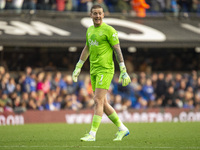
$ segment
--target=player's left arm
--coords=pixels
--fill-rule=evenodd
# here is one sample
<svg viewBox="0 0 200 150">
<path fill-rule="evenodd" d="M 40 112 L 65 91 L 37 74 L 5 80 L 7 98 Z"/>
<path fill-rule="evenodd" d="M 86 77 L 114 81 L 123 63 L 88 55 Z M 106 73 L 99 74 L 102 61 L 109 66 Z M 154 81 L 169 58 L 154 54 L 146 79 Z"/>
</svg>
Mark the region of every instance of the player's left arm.
<svg viewBox="0 0 200 150">
<path fill-rule="evenodd" d="M 129 75 L 127 74 L 126 67 L 124 61 L 123 55 L 119 44 L 117 44 L 113 46 L 114 53 L 117 61 L 119 64 L 120 69 L 120 73 L 119 82 L 123 81 L 122 82 L 122 86 L 127 86 L 131 81 Z"/>
<path fill-rule="evenodd" d="M 124 62 L 123 56 L 120 46 L 120 44 L 117 44 L 113 46 L 114 53 L 117 61 L 119 63 Z"/>
</svg>

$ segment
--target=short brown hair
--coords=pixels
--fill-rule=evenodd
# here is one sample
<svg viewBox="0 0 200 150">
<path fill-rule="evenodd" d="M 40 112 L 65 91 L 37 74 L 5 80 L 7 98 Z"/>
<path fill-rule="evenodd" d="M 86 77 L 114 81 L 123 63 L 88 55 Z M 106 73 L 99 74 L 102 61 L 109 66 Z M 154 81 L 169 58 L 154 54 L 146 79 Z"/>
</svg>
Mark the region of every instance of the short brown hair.
<svg viewBox="0 0 200 150">
<path fill-rule="evenodd" d="M 90 11 L 92 14 L 92 11 L 93 9 L 102 8 L 100 5 L 93 5 Z"/>
</svg>

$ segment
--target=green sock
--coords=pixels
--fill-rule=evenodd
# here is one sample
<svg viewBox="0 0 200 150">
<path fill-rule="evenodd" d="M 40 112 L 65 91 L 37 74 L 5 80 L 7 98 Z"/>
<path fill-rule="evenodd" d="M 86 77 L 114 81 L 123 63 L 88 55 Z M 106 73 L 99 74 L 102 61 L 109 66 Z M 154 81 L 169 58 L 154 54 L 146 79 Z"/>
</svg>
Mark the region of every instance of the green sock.
<svg viewBox="0 0 200 150">
<path fill-rule="evenodd" d="M 121 122 L 116 112 L 113 112 L 112 114 L 107 117 L 118 127 L 122 126 L 121 125 Z"/>
<path fill-rule="evenodd" d="M 96 132 L 97 132 L 98 129 L 102 119 L 103 118 L 97 115 L 94 115 L 93 117 L 92 124 L 91 131 Z"/>
</svg>

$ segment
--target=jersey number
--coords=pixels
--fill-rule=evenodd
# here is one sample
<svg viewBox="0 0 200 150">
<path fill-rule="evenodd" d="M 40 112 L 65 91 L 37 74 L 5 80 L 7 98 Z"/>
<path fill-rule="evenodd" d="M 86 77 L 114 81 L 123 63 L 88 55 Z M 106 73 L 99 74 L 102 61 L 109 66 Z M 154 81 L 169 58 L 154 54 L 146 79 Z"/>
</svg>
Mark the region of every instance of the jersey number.
<svg viewBox="0 0 200 150">
<path fill-rule="evenodd" d="M 102 74 L 99 82 L 99 84 L 102 84 L 103 76 Z"/>
</svg>

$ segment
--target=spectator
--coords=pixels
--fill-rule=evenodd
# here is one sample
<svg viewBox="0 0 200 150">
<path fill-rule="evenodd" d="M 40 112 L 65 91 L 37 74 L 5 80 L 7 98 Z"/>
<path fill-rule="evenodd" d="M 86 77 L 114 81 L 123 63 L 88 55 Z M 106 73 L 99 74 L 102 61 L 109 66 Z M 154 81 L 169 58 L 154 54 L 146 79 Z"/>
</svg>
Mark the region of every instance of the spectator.
<svg viewBox="0 0 200 150">
<path fill-rule="evenodd" d="M 78 11 L 81 12 L 89 12 L 92 6 L 92 0 L 79 0 L 78 3 Z"/>
<path fill-rule="evenodd" d="M 6 76 L 4 75 L 2 78 L 0 85 L 0 89 L 1 93 L 7 93 L 7 89 L 5 88 L 7 88 L 8 80 Z"/>
<path fill-rule="evenodd" d="M 61 106 L 62 109 L 69 109 L 71 105 L 71 94 L 66 94 L 64 98 L 63 102 Z"/>
<path fill-rule="evenodd" d="M 119 11 L 120 12 L 124 14 L 126 14 L 130 12 L 130 0 L 118 0 L 117 7 Z"/>
<path fill-rule="evenodd" d="M 67 85 L 67 93 L 70 94 L 78 94 L 78 92 L 76 91 L 80 90 L 77 88 L 79 88 L 77 83 L 73 82 L 72 77 L 71 75 L 66 75 L 64 78 L 64 80 Z"/>
<path fill-rule="evenodd" d="M 74 6 L 74 2 L 76 5 L 76 0 L 66 0 L 66 4 L 65 9 L 67 11 L 73 11 Z"/>
<path fill-rule="evenodd" d="M 35 13 L 36 9 L 37 0 L 24 0 L 23 4 L 22 9 L 29 10 L 30 10 L 31 13 Z"/>
<path fill-rule="evenodd" d="M 44 72 L 40 72 L 39 74 L 38 72 L 37 81 L 36 90 L 39 91 L 37 90 L 42 90 L 44 93 L 44 84 L 43 80 L 44 82 L 45 73 Z"/>
<path fill-rule="evenodd" d="M 193 70 L 191 74 L 188 78 L 188 81 L 187 86 L 191 86 L 195 91 L 195 87 L 197 86 L 197 80 L 198 78 L 197 71 Z"/>
<path fill-rule="evenodd" d="M 99 5 L 103 8 L 105 15 L 109 15 L 110 12 L 109 11 L 107 6 L 104 1 L 105 0 L 95 0 L 93 4 L 96 5 L 98 4 Z"/>
<path fill-rule="evenodd" d="M 193 0 L 180 0 L 176 1 L 178 2 L 180 9 L 179 13 L 179 17 L 181 17 L 188 18 L 189 16 L 189 12 L 191 12 L 193 3 Z"/>
<path fill-rule="evenodd" d="M 149 107 L 153 107 L 154 105 L 155 97 L 154 92 L 154 88 L 153 88 L 151 79 L 148 78 L 146 81 L 146 83 L 147 84 L 143 85 L 141 92 L 140 90 L 140 94 L 143 98 L 144 99 L 147 101 Z"/>
<path fill-rule="evenodd" d="M 66 10 L 65 6 L 66 4 L 66 0 L 56 0 L 57 10 L 58 11 L 65 11 Z"/>
<path fill-rule="evenodd" d="M 148 107 L 148 103 L 142 96 L 138 96 L 137 98 L 137 102 L 135 106 L 133 107 L 136 109 L 146 109 Z"/>
<path fill-rule="evenodd" d="M 188 87 L 185 93 L 185 98 L 183 102 L 183 107 L 186 108 L 190 108 L 190 109 L 194 108 L 194 96 L 192 87 Z"/>
<path fill-rule="evenodd" d="M 51 73 L 47 73 L 44 78 L 43 87 L 44 94 L 46 94 L 50 91 L 51 87 L 51 81 L 52 77 Z"/>
<path fill-rule="evenodd" d="M 43 111 L 45 109 L 43 101 L 36 101 L 37 108 L 39 111 Z"/>
<path fill-rule="evenodd" d="M 80 85 L 80 87 L 85 88 L 87 92 L 89 95 L 90 96 L 92 97 L 93 96 L 93 92 L 91 83 L 90 76 L 88 75 L 86 75 L 84 81 L 84 85 L 81 84 L 83 83 L 79 83 Z"/>
<path fill-rule="evenodd" d="M 74 94 L 71 95 L 71 100 L 70 109 L 71 109 L 75 111 L 80 110 L 83 106 L 78 100 L 76 95 Z"/>
<path fill-rule="evenodd" d="M 157 73 L 154 73 L 151 75 L 152 85 L 155 90 L 157 89 L 157 85 L 158 75 Z"/>
<path fill-rule="evenodd" d="M 143 86 L 146 82 L 146 73 L 144 72 L 140 72 L 138 77 L 138 81 L 141 86 Z"/>
<path fill-rule="evenodd" d="M 20 100 L 22 104 L 27 106 L 29 102 L 29 93 L 25 92 L 23 92 L 21 98 L 21 100 Z"/>
<path fill-rule="evenodd" d="M 13 78 L 14 77 L 10 78 L 8 83 L 6 85 L 6 89 L 8 94 L 10 94 L 14 92 L 16 87 L 15 79 Z"/>
<path fill-rule="evenodd" d="M 22 8 L 23 2 L 25 0 L 12 0 L 13 9 L 15 9 L 17 13 L 20 13 Z"/>
<path fill-rule="evenodd" d="M 55 100 L 55 104 L 54 104 L 56 108 L 56 110 L 60 110 L 61 109 L 61 105 L 63 101 L 63 96 L 62 95 L 58 95 Z"/>
<path fill-rule="evenodd" d="M 36 101 L 41 101 L 43 103 L 45 100 L 45 95 L 43 91 L 42 90 L 38 90 L 40 91 L 37 91 L 37 96 L 35 97 Z M 50 92 L 49 91 L 49 93 L 50 93 Z"/>
<path fill-rule="evenodd" d="M 196 91 L 195 94 L 194 99 L 195 97 L 194 104 L 195 107 L 198 111 L 200 109 L 200 89 Z"/>
<path fill-rule="evenodd" d="M 165 95 L 165 97 L 162 103 L 162 106 L 167 107 L 175 107 L 175 101 L 176 97 L 175 93 L 174 88 L 175 87 L 171 86 L 170 87 L 169 86 Z"/>
<path fill-rule="evenodd" d="M 161 99 L 161 101 L 163 101 L 165 97 L 164 95 L 165 95 L 167 89 L 166 84 L 164 78 L 164 76 L 165 78 L 164 73 L 160 73 L 159 72 L 158 77 L 157 83 L 155 91 L 156 95 L 156 99 Z"/>
<path fill-rule="evenodd" d="M 30 99 L 28 103 L 27 108 L 27 109 L 32 110 L 37 110 L 37 107 L 35 99 L 31 98 Z"/>
<path fill-rule="evenodd" d="M 18 96 L 20 96 L 22 92 L 22 89 L 20 84 L 16 84 L 16 86 L 15 91 Z"/>
<path fill-rule="evenodd" d="M 175 90 L 178 90 L 180 86 L 180 83 L 182 79 L 182 75 L 179 73 L 178 72 L 175 76 L 175 81 L 174 85 L 175 83 L 174 87 L 175 85 Z"/>
<path fill-rule="evenodd" d="M 131 100 L 124 98 L 122 102 L 122 109 L 123 111 L 128 109 L 131 108 L 132 103 Z"/>
<path fill-rule="evenodd" d="M 169 86 L 174 86 L 173 76 L 172 73 L 167 73 L 165 79 L 165 83 L 167 89 Z"/>
<path fill-rule="evenodd" d="M 130 106 L 134 108 L 137 103 L 137 95 L 138 97 L 140 90 L 141 92 L 142 87 L 138 82 L 138 78 L 136 74 L 133 74 L 131 77 L 131 81 L 130 85 L 131 93 L 129 98 L 131 101 L 131 105 L 133 106 Z"/>
<path fill-rule="evenodd" d="M 21 102 L 21 97 L 19 96 L 17 96 L 14 101 L 14 107 L 13 105 L 14 109 L 14 112 L 19 113 L 25 112 L 27 110 L 26 105 L 26 103 L 22 101 Z"/>
<path fill-rule="evenodd" d="M 51 90 L 55 90 L 58 94 L 63 93 L 61 92 L 67 93 L 67 85 L 62 78 L 62 76 L 61 72 L 56 72 L 54 77 L 51 83 Z"/>
<path fill-rule="evenodd" d="M 6 2 L 5 9 L 9 10 L 13 9 L 12 0 L 6 0 Z"/>
<path fill-rule="evenodd" d="M 0 99 L 0 112 L 4 112 L 5 109 L 7 109 L 7 106 L 12 106 L 12 101 L 11 100 L 6 93 L 3 93 Z"/>
<path fill-rule="evenodd" d="M 27 75 L 23 83 L 23 91 L 26 92 L 31 93 L 32 91 L 36 91 L 36 86 L 35 73 L 31 73 L 30 75 L 31 76 Z"/>
<path fill-rule="evenodd" d="M 56 106 L 56 103 L 54 101 L 54 97 L 52 95 L 48 94 L 47 97 L 47 103 L 45 105 L 45 109 L 52 111 L 54 111 L 58 110 Z"/>
<path fill-rule="evenodd" d="M 6 4 L 6 0 L 0 0 L 0 10 L 3 10 L 5 8 Z"/>
<path fill-rule="evenodd" d="M 178 7 L 177 0 L 171 0 L 171 6 L 170 4 L 171 10 L 176 18 L 177 16 L 178 18 L 178 14 L 179 8 Z"/>
<path fill-rule="evenodd" d="M 37 0 L 37 9 L 40 10 L 52 10 L 55 3 L 56 3 L 55 0 Z"/>
<path fill-rule="evenodd" d="M 197 15 L 200 16 L 200 0 L 198 0 L 197 3 Z"/>
<path fill-rule="evenodd" d="M 118 0 L 105 0 L 105 2 L 109 10 L 109 12 L 114 13 L 112 12 L 117 12 L 118 11 L 117 4 Z"/>
<path fill-rule="evenodd" d="M 31 92 L 29 95 L 29 99 L 33 99 L 36 100 L 37 98 L 37 92 L 35 91 Z"/>
<path fill-rule="evenodd" d="M 146 17 L 146 9 L 149 9 L 151 7 L 144 1 L 146 0 L 132 0 L 132 8 L 136 13 L 137 17 L 141 17 L 142 18 Z"/>
<path fill-rule="evenodd" d="M 72 0 L 68 0 L 68 4 L 70 1 L 73 1 L 71 2 L 72 4 L 72 11 L 78 11 L 78 6 L 79 0 Z"/>
<path fill-rule="evenodd" d="M 83 104 L 83 108 L 92 108 L 94 104 L 94 102 L 91 95 L 89 95 L 89 94 L 86 89 L 87 88 L 80 88 L 78 95 L 78 101 L 82 103 Z"/>
<path fill-rule="evenodd" d="M 137 93 L 141 90 L 141 86 L 138 81 L 138 76 L 135 74 L 134 73 L 131 77 L 131 81 L 130 85 L 132 89 L 136 94 L 137 95 L 139 94 Z"/>
<path fill-rule="evenodd" d="M 116 110 L 120 111 L 123 110 L 122 103 L 122 96 L 118 94 L 115 96 L 113 108 Z"/>
<path fill-rule="evenodd" d="M 37 109 L 41 111 L 45 109 L 45 106 L 44 106 L 46 102 L 46 98 L 44 92 L 40 90 L 38 92 L 37 90 L 37 95 L 35 99 L 36 99 L 36 101 Z"/>
</svg>

